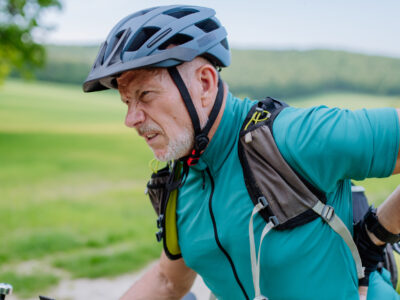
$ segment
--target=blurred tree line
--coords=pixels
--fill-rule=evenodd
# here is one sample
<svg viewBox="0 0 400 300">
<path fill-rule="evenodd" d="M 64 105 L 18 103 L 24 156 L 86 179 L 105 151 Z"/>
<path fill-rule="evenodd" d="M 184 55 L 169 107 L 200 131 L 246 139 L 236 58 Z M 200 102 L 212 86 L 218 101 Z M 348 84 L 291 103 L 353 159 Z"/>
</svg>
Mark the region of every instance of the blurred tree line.
<svg viewBox="0 0 400 300">
<path fill-rule="evenodd" d="M 400 59 L 385 57 L 371 56 L 340 51 L 320 50 L 302 51 L 238 50 L 232 49 L 232 63 L 230 67 L 222 70 L 221 76 L 229 85 L 232 92 L 236 95 L 260 99 L 266 96 L 270 96 L 284 99 L 329 91 L 345 91 L 389 95 L 400 95 Z M 78 84 L 82 84 L 89 72 L 98 50 L 98 46 L 47 46 L 48 60 L 45 68 L 35 72 L 36 77 L 41 80 Z"/>
<path fill-rule="evenodd" d="M 52 7 L 61 8 L 61 4 L 59 0 L 0 0 L 0 84 L 12 69 L 17 69 L 21 74 L 26 75 L 31 74 L 35 67 L 39 67 L 44 65 L 45 57 L 45 48 L 41 45 L 34 41 L 33 36 L 34 31 L 40 28 L 45 29 L 41 22 L 41 14 L 47 9 Z"/>
<path fill-rule="evenodd" d="M 278 51 L 246 50 L 234 50 L 232 56 L 232 66 L 222 73 L 223 78 L 229 83 L 232 91 L 236 94 L 248 95 L 255 98 L 270 96 L 280 98 L 294 97 L 329 91 L 345 91 L 389 95 L 400 95 L 400 59 L 365 55 L 340 51 L 321 50 L 301 51 Z"/>
</svg>

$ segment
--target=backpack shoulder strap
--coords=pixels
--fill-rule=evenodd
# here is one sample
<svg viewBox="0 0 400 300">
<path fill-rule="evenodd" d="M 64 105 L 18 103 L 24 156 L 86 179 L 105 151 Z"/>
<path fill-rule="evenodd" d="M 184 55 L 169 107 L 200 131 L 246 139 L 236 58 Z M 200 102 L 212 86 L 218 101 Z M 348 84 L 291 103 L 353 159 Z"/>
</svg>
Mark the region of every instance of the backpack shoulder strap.
<svg viewBox="0 0 400 300">
<path fill-rule="evenodd" d="M 257 102 L 249 111 L 241 128 L 240 135 L 244 135 L 248 131 L 252 130 L 253 127 L 249 128 L 252 122 L 254 126 L 260 126 L 267 125 L 272 131 L 272 126 L 273 122 L 280 112 L 285 108 L 289 106 L 285 103 L 267 96 L 265 99 Z M 266 111 L 266 114 L 262 113 Z"/>
<path fill-rule="evenodd" d="M 295 172 L 282 156 L 274 140 L 272 128 L 274 120 L 287 105 L 272 98 L 267 98 L 253 106 L 243 124 L 239 138 L 238 153 L 242 165 L 246 186 L 252 201 L 257 211 L 252 213 L 260 213 L 269 225 L 273 222 L 273 228 L 281 230 L 293 228 L 307 223 L 319 217 L 327 223 L 334 231 L 340 235 L 348 246 L 355 261 L 359 278 L 363 278 L 363 271 L 359 255 L 351 234 L 343 222 L 335 213 L 333 207 L 326 205 L 326 199 L 325 194 L 315 188 L 310 188 L 310 184 Z"/>
<path fill-rule="evenodd" d="M 311 209 L 319 199 L 322 203 L 326 203 L 326 197 L 324 193 L 316 188 L 290 167 L 281 155 L 275 143 L 272 130 L 274 121 L 281 111 L 289 105 L 269 97 L 261 101 L 257 102 L 250 110 L 242 126 L 239 136 L 238 152 L 243 170 L 246 186 L 254 205 L 257 205 L 260 197 L 267 196 L 278 201 L 277 208 L 285 208 L 282 214 L 287 216 L 283 219 L 278 217 L 281 221 L 277 229 L 290 229 L 309 222 L 317 218 L 318 214 L 311 210 Z M 282 195 L 279 192 L 283 190 L 291 190 L 293 198 L 312 198 L 312 203 L 308 205 L 303 205 L 301 212 L 297 211 L 287 214 L 288 210 L 288 204 L 280 205 L 280 198 L 286 198 L 290 194 Z M 268 208 L 259 212 L 266 221 L 276 215 Z M 275 186 L 270 184 L 271 180 L 280 182 L 280 186 Z M 272 194 L 268 193 L 267 188 L 274 191 Z M 299 196 L 299 190 L 303 191 Z"/>
</svg>

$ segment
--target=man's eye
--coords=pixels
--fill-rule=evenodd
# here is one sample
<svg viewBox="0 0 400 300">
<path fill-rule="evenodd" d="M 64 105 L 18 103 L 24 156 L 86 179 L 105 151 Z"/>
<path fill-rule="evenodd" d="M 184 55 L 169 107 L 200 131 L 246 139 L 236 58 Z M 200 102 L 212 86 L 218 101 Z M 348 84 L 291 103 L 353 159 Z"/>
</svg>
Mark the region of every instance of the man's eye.
<svg viewBox="0 0 400 300">
<path fill-rule="evenodd" d="M 140 100 L 144 100 L 148 99 L 148 97 L 151 92 L 152 91 L 143 91 L 140 95 Z"/>
</svg>

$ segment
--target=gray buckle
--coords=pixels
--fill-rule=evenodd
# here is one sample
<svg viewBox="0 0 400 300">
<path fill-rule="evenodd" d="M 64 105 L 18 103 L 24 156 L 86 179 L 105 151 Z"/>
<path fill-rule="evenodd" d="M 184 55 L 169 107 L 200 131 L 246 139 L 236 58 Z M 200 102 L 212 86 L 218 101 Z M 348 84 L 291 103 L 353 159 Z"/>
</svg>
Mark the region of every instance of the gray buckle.
<svg viewBox="0 0 400 300">
<path fill-rule="evenodd" d="M 263 208 L 263 209 L 267 207 L 268 205 L 269 207 L 269 205 L 265 197 L 263 196 L 262 196 L 258 198 L 258 202 L 262 204 Z"/>
<path fill-rule="evenodd" d="M 269 221 L 273 223 L 274 225 L 274 227 L 280 224 L 279 221 L 276 216 L 271 216 L 270 218 L 269 216 Z"/>
<path fill-rule="evenodd" d="M 258 199 L 258 203 L 262 204 L 263 208 L 261 209 L 264 209 L 269 206 L 269 204 L 265 197 L 264 196 L 260 196 Z M 274 215 L 269 217 L 269 222 L 272 222 L 274 225 L 275 226 L 279 225 L 280 223 L 276 216 L 275 217 Z"/>
<path fill-rule="evenodd" d="M 325 205 L 321 212 L 321 216 L 324 221 L 328 223 L 331 221 L 335 214 L 334 209 L 333 207 L 329 205 Z"/>
</svg>

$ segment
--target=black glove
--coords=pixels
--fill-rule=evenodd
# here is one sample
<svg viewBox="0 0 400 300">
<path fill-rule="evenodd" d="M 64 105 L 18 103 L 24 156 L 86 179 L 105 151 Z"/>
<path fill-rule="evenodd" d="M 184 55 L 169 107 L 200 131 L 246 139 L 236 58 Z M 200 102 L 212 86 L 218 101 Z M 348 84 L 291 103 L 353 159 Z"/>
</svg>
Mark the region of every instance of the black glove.
<svg viewBox="0 0 400 300">
<path fill-rule="evenodd" d="M 384 250 L 386 245 L 378 246 L 371 240 L 366 230 L 365 218 L 354 225 L 354 240 L 359 252 L 362 262 L 363 267 L 365 267 L 365 277 L 359 280 L 359 286 L 368 286 L 369 282 L 369 277 L 370 273 L 376 270 L 379 262 L 384 261 Z"/>
</svg>

